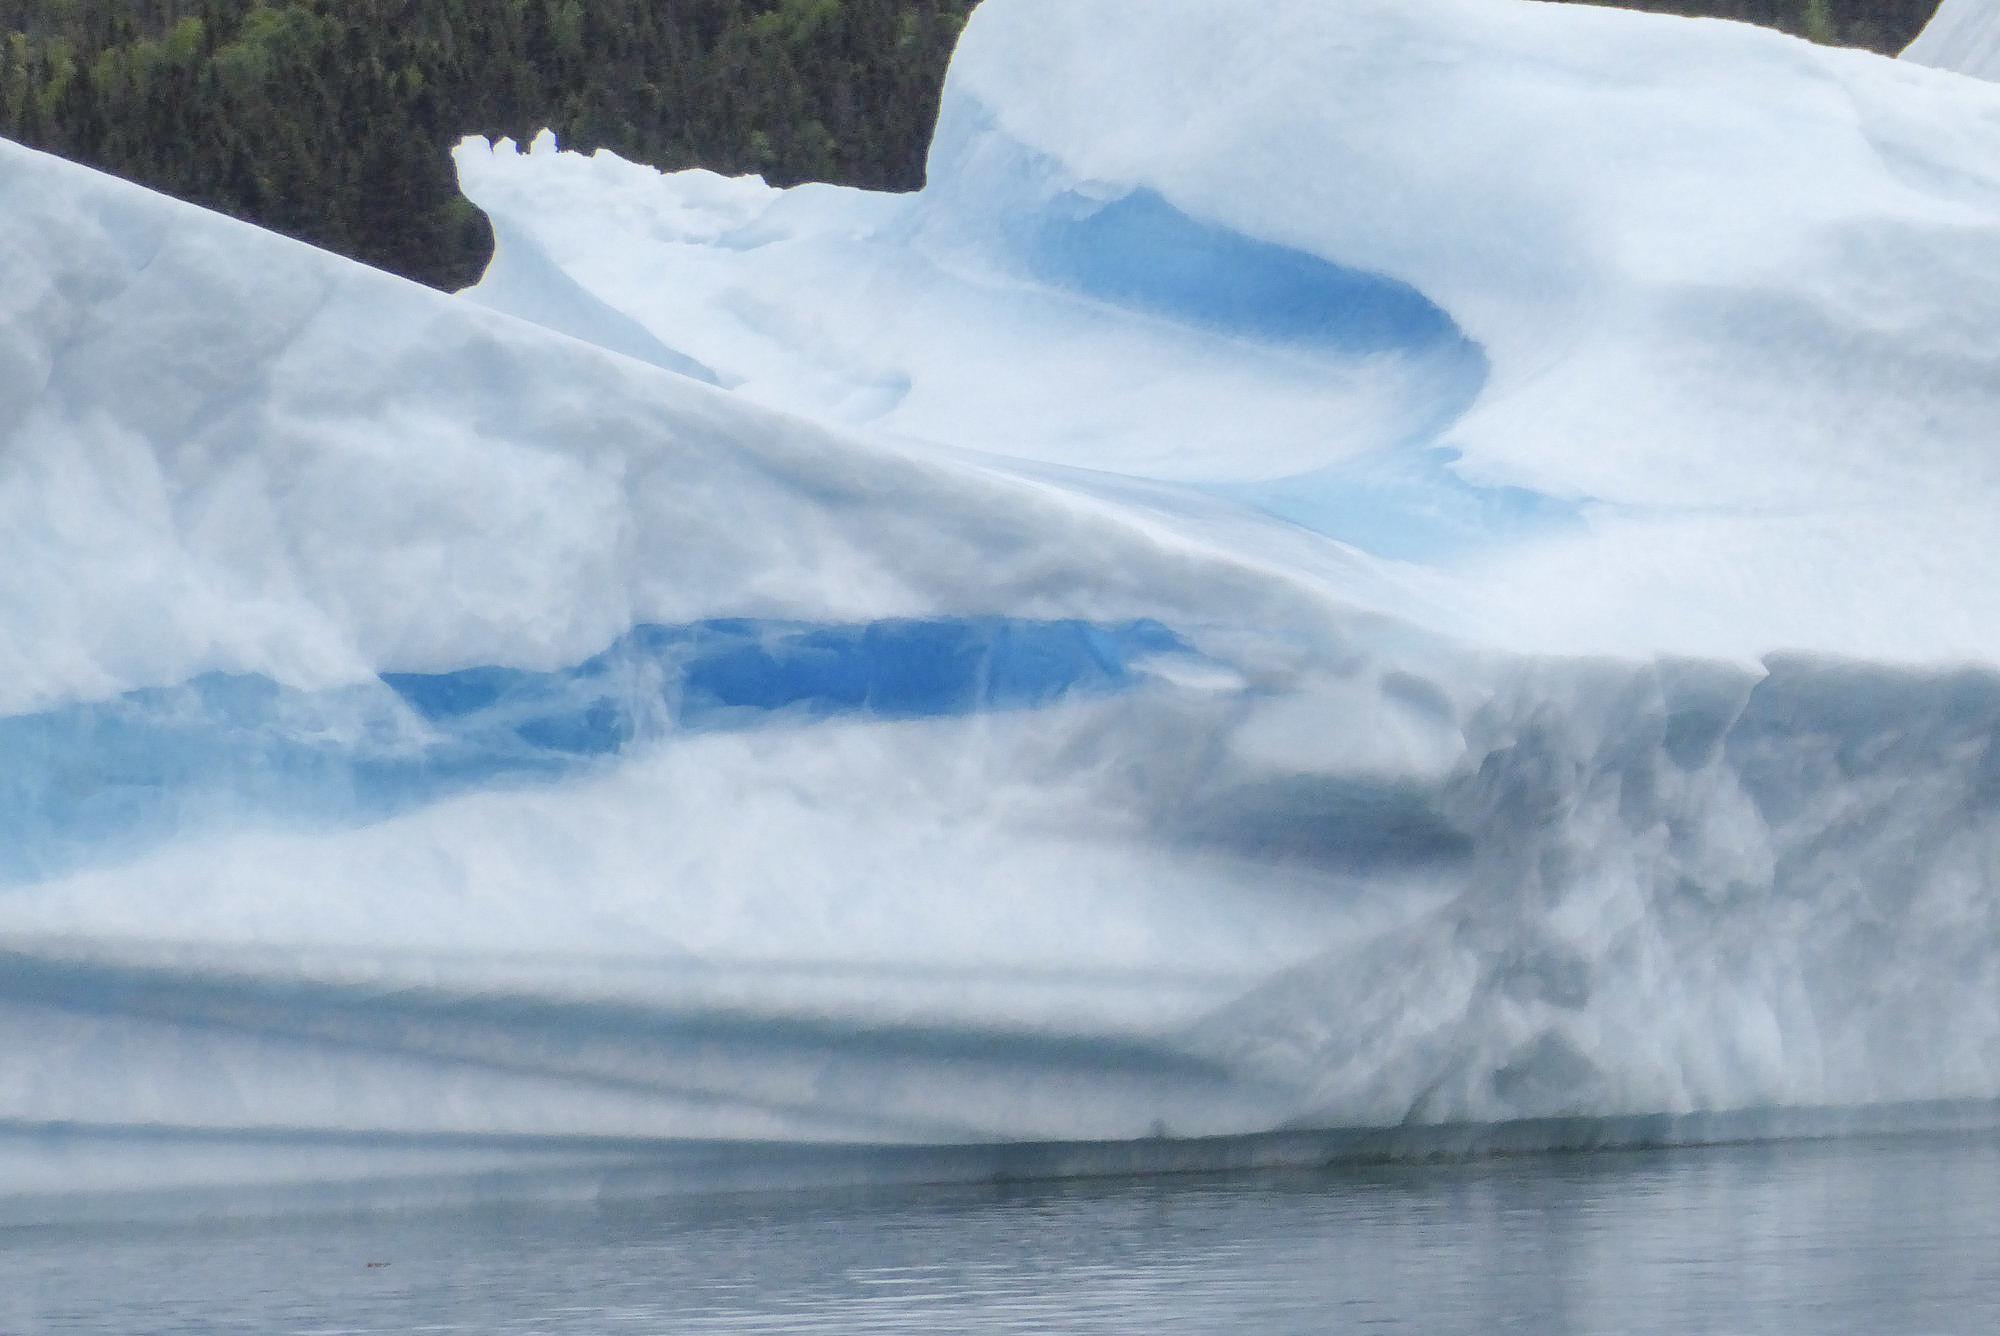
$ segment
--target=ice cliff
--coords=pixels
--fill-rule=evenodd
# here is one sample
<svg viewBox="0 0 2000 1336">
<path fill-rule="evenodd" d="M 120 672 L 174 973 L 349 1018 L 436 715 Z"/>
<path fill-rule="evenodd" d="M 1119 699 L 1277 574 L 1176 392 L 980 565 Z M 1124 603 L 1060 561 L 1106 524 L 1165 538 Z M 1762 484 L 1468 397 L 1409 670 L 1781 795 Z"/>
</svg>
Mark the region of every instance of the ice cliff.
<svg viewBox="0 0 2000 1336">
<path fill-rule="evenodd" d="M 954 60 L 926 190 L 907 197 L 761 183 L 469 141 L 458 165 L 501 240 L 485 282 L 449 299 L 10 145 L 0 158 L 0 1052 L 0 1199 L 31 1211 L 96 1190 L 298 1184 L 648 1183 L 1057 1169 L 1139 1146 L 1145 1164 L 1323 1153 L 1342 1128 L 1561 1142 L 2000 1113 L 2000 585 L 1983 575 L 2000 489 L 2000 87 L 1732 25 L 1507 1 L 986 0 Z"/>
</svg>

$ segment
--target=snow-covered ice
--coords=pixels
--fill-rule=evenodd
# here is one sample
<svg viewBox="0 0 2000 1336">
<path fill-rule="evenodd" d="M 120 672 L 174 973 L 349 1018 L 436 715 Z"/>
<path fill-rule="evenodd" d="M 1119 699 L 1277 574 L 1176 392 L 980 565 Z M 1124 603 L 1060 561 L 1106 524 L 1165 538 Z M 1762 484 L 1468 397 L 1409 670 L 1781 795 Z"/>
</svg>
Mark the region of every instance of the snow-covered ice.
<svg viewBox="0 0 2000 1336">
<path fill-rule="evenodd" d="M 493 281 L 507 282 L 516 237 L 601 301 L 754 398 L 817 418 L 1005 458 L 1020 472 L 1163 509 L 1219 496 L 1359 548 L 1363 576 L 1324 571 L 1325 545 L 1287 546 L 1296 529 L 1232 534 L 1227 543 L 1449 634 L 1531 652 L 1691 653 L 1750 661 L 1775 646 L 1915 661 L 1991 657 L 2000 625 L 2000 585 L 1960 577 L 1983 564 L 2000 461 L 1996 313 L 1978 297 L 2000 283 L 1992 233 L 2000 96 L 1905 65 L 1742 26 L 1495 0 L 1288 5 L 1252 24 L 1228 5 L 1048 2 L 982 8 L 954 64 L 927 191 L 905 198 L 656 172 L 615 159 L 467 144 L 458 156 L 466 190 L 501 222 Z"/>
<path fill-rule="evenodd" d="M 2000 485 L 2000 86 L 1735 25 L 1511 1 L 986 0 L 954 60 L 926 189 L 907 197 L 655 171 L 611 157 L 467 141 L 458 167 L 501 241 L 482 284 L 447 298 L 20 148 L 0 149 L 0 1043 L 0 1198 L 47 1202 L 90 1189 L 642 1174 L 694 1180 L 727 1153 L 775 1180 L 887 1172 L 884 1149 L 1129 1142 L 1163 1164 L 1231 1134 L 1534 1123 L 1542 1140 L 1602 1139 L 1618 1119 L 1731 1119 L 1732 1135 L 1803 1115 L 2000 1107 L 2000 584 L 1985 575 Z M 990 1159 L 904 1159 L 902 1173 L 994 1172 Z"/>
</svg>

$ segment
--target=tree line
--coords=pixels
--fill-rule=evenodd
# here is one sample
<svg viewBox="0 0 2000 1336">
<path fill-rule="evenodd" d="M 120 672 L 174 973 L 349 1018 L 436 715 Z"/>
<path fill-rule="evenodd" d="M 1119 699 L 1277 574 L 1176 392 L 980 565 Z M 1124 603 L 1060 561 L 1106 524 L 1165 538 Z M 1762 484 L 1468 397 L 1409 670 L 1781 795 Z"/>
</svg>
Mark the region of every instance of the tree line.
<svg viewBox="0 0 2000 1336">
<path fill-rule="evenodd" d="M 476 281 L 491 253 L 491 228 L 458 192 L 447 150 L 466 133 L 526 138 L 547 125 L 572 149 L 603 148 L 668 169 L 699 165 L 728 173 L 759 172 L 778 185 L 813 179 L 899 190 L 919 185 L 946 64 L 973 0 L 0 0 L 0 134 L 449 290 Z M 1937 0 L 1621 0 L 1630 7 L 1715 14 L 1769 24 L 1819 40 L 1895 51 L 1920 29 Z"/>
<path fill-rule="evenodd" d="M 548 125 L 568 147 L 609 149 L 666 168 L 704 165 L 726 172 L 761 172 L 779 184 L 819 178 L 893 189 L 918 183 L 946 62 L 972 0 L 0 0 L 0 134 L 441 287 L 459 287 L 478 278 L 492 247 L 484 217 L 459 195 L 447 150 L 466 133 L 526 138 Z"/>
<path fill-rule="evenodd" d="M 1939 0 L 1580 0 L 1584 3 L 1611 4 L 1638 10 L 1726 18 L 1775 28 L 1825 44 L 1863 48 L 1893 55 L 1914 39 L 1938 8 Z"/>
</svg>

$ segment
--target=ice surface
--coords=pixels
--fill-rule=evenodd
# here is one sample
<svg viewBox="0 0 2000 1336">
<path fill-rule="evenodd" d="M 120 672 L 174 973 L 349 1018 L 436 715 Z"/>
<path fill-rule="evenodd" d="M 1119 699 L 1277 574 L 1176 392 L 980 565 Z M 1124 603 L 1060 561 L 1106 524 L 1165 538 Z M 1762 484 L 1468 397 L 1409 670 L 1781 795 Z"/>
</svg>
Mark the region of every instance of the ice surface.
<svg viewBox="0 0 2000 1336">
<path fill-rule="evenodd" d="M 2000 7 L 1991 0 L 1945 0 L 1917 40 L 1904 53 L 1904 59 L 1989 80 L 2000 80 Z"/>
<path fill-rule="evenodd" d="M 793 411 L 1011 460 L 1019 471 L 1126 498 L 1141 480 L 1155 507 L 1192 505 L 1184 484 L 1335 538 L 1390 569 L 1384 610 L 1481 642 L 1530 652 L 1691 653 L 1752 661 L 1775 646 L 1917 662 L 1993 657 L 1997 590 L 1959 577 L 1984 563 L 1999 457 L 1995 290 L 2000 101 L 1992 91 L 1863 54 L 1709 22 L 1488 0 L 1291 5 L 1253 24 L 1225 5 L 1027 2 L 981 7 L 953 65 L 926 190 L 902 197 L 655 172 L 613 158 L 469 143 L 458 154 L 466 191 L 580 285 L 753 397 Z M 1230 535 L 1228 547 L 1289 565 L 1303 559 L 1267 526 Z M 513 261 L 504 241 L 489 282 L 505 282 Z M 1394 562 L 1423 562 L 1420 591 Z"/>
<path fill-rule="evenodd" d="M 611 157 L 468 142 L 458 165 L 501 240 L 486 282 L 449 299 L 22 149 L 0 144 L 0 1045 L 0 1198 L 246 1184 L 738 1182 L 1133 1163 L 1153 1167 L 1325 1153 L 1318 1129 L 1417 1129 L 1430 1149 L 2000 1117 L 2000 585 L 1984 578 L 2000 473 L 2000 88 L 1742 27 L 1514 1 L 986 1 L 954 62 L 926 190 L 906 197 L 652 171 Z"/>
</svg>

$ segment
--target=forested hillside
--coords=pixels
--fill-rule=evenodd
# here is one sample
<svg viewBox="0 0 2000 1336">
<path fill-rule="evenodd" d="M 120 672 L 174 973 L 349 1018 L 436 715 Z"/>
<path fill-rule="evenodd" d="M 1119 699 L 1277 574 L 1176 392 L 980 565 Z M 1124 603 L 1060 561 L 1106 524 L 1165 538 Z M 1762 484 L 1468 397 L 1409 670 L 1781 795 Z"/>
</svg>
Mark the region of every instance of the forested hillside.
<svg viewBox="0 0 2000 1336">
<path fill-rule="evenodd" d="M 882 187 L 917 186 L 945 66 L 972 0 L 0 0 L 0 134 L 111 171 L 435 285 L 458 288 L 478 277 L 492 245 L 484 219 L 459 196 L 446 150 L 465 133 L 529 135 L 546 124 L 571 148 L 604 147 L 660 166 L 760 172 L 780 184 L 814 178 Z M 1937 0 L 1625 0 L 1631 7 L 1717 14 L 1772 24 L 1819 39 L 1894 51 L 1919 31 Z"/>
<path fill-rule="evenodd" d="M 661 166 L 761 172 L 777 182 L 824 179 L 891 187 L 918 183 L 943 71 L 971 0 L 0 0 L 0 133 L 442 287 L 475 281 L 492 244 L 482 216 L 459 196 L 447 149 L 466 133 L 527 135 L 550 125 L 566 145 L 607 148 Z"/>
</svg>

